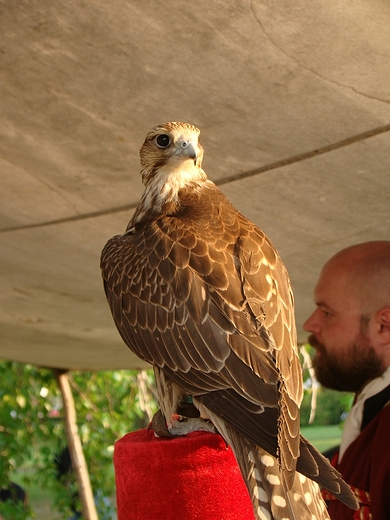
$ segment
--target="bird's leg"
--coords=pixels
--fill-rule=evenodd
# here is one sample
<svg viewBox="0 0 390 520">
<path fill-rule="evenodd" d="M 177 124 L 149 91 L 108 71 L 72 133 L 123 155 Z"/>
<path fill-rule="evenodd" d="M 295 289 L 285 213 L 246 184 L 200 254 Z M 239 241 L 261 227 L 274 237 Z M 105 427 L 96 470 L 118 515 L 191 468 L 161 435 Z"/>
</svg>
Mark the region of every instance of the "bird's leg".
<svg viewBox="0 0 390 520">
<path fill-rule="evenodd" d="M 192 396 L 187 394 L 182 388 L 165 375 L 164 371 L 157 366 L 154 366 L 155 377 L 157 389 L 159 396 L 161 411 L 156 414 L 152 421 L 151 427 L 158 436 L 167 437 L 182 435 L 195 431 L 216 431 L 211 423 L 200 417 L 200 412 L 194 404 Z"/>
<path fill-rule="evenodd" d="M 172 420 L 172 428 L 169 429 L 170 434 L 174 436 L 185 435 L 192 432 L 197 431 L 207 431 L 212 433 L 216 433 L 216 430 L 214 426 L 211 422 L 200 417 L 190 418 L 182 416 L 177 415 L 177 419 Z"/>
<path fill-rule="evenodd" d="M 192 396 L 182 395 L 177 407 L 177 414 L 172 414 L 172 425 L 169 429 L 169 431 L 173 436 L 184 435 L 196 431 L 209 431 L 215 434 L 216 430 L 211 422 L 201 417 L 198 409 L 194 405 Z"/>
<path fill-rule="evenodd" d="M 191 396 L 183 396 L 177 407 L 177 413 L 173 413 L 168 424 L 161 410 L 158 410 L 152 419 L 150 427 L 151 427 L 157 436 L 167 438 L 183 435 L 196 431 L 208 431 L 216 434 L 216 430 L 213 424 L 208 420 L 202 418 L 199 411 L 194 405 Z"/>
</svg>

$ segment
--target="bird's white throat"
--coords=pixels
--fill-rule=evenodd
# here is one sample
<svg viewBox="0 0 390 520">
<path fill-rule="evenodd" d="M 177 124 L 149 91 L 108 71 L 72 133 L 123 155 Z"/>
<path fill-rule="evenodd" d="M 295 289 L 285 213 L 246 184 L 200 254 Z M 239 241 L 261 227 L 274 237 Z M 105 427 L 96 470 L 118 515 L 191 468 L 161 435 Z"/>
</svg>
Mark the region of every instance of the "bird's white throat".
<svg viewBox="0 0 390 520">
<path fill-rule="evenodd" d="M 157 214 L 162 213 L 167 204 L 178 202 L 178 192 L 190 184 L 206 181 L 207 177 L 204 171 L 195 165 L 193 160 L 189 160 L 178 162 L 171 161 L 160 167 L 151 179 L 148 180 L 143 194 L 132 220 L 132 225 L 144 219 L 145 215 L 152 213 Z"/>
<path fill-rule="evenodd" d="M 152 182 L 155 186 L 156 191 L 159 195 L 162 201 L 168 201 L 175 200 L 179 191 L 190 183 L 207 179 L 203 170 L 195 166 L 193 160 L 190 159 L 178 164 L 173 163 L 169 163 L 161 167 L 156 174 Z"/>
</svg>

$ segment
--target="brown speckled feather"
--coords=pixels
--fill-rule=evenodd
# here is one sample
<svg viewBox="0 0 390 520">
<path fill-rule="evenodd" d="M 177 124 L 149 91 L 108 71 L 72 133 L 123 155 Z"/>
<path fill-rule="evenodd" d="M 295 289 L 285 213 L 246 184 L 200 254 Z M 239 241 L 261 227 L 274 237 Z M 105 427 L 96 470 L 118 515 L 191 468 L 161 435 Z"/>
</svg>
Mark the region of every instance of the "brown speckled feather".
<svg viewBox="0 0 390 520">
<path fill-rule="evenodd" d="M 236 210 L 217 187 L 207 179 L 200 167 L 202 150 L 197 140 L 199 131 L 190 125 L 170 123 L 155 128 L 149 133 L 141 150 L 142 177 L 146 190 L 125 234 L 110 239 L 102 252 L 101 265 L 107 298 L 117 327 L 125 342 L 134 353 L 154 366 L 159 392 L 160 405 L 169 423 L 171 414 L 175 412 L 182 395 L 191 395 L 202 414 L 211 419 L 235 450 L 239 460 L 237 438 L 241 439 L 256 460 L 256 449 L 265 450 L 277 459 L 276 467 L 281 476 L 281 485 L 287 494 L 296 486 L 296 467 L 303 441 L 299 433 L 299 407 L 302 395 L 302 375 L 297 353 L 293 300 L 288 274 L 276 250 L 263 232 Z M 318 480 L 325 480 L 328 488 L 339 495 L 343 485 L 335 472 L 328 468 L 326 478 L 318 477 L 318 462 L 310 454 L 298 462 L 299 470 Z M 311 518 L 298 509 L 300 518 Z M 245 472 L 248 468 L 241 460 L 240 467 Z M 253 497 L 253 486 L 245 475 Z"/>
</svg>

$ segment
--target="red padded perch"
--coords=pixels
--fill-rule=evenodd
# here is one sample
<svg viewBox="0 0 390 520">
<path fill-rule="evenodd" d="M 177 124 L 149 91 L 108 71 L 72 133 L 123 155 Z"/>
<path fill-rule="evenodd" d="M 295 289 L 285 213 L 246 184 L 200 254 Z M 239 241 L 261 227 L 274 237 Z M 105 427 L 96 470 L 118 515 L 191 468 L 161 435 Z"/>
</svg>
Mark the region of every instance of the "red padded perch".
<svg viewBox="0 0 390 520">
<path fill-rule="evenodd" d="M 250 498 L 233 453 L 219 434 L 197 432 L 170 440 L 157 438 L 151 430 L 144 429 L 126 435 L 115 443 L 114 462 L 116 477 L 117 508 L 118 520 L 255 520 Z"/>
</svg>

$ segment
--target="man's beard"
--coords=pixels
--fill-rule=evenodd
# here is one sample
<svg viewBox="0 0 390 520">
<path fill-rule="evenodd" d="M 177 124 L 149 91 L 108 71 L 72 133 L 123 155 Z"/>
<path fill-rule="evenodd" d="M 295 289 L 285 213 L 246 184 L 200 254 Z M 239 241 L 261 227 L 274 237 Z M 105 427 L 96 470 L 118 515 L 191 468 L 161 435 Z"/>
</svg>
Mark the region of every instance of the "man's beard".
<svg viewBox="0 0 390 520">
<path fill-rule="evenodd" d="M 319 342 L 314 335 L 310 335 L 308 339 L 309 344 L 318 350 L 319 354 L 313 358 L 313 365 L 317 379 L 324 387 L 340 391 L 359 392 L 366 383 L 382 374 L 384 370 L 383 364 L 370 344 L 362 328 L 356 340 L 347 347 L 334 353 L 328 353 L 325 346 Z"/>
</svg>

